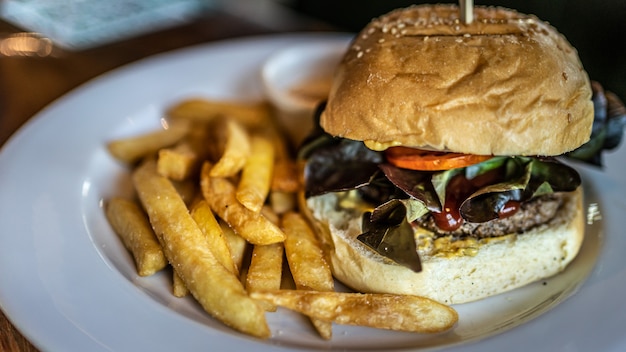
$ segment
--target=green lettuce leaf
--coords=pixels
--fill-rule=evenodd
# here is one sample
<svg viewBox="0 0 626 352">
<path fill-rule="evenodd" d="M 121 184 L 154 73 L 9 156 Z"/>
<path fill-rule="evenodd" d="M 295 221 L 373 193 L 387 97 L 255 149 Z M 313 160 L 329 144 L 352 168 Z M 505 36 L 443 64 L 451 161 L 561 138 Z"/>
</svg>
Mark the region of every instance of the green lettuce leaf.
<svg viewBox="0 0 626 352">
<path fill-rule="evenodd" d="M 500 212 L 508 201 L 514 201 L 523 202 L 535 197 L 555 192 L 567 192 L 575 190 L 581 182 L 578 172 L 572 168 L 551 158 L 511 157 L 503 165 L 506 169 L 506 177 L 503 181 L 482 187 L 469 196 L 461 205 L 460 211 L 463 218 L 471 222 L 484 222 L 497 219 Z"/>
</svg>

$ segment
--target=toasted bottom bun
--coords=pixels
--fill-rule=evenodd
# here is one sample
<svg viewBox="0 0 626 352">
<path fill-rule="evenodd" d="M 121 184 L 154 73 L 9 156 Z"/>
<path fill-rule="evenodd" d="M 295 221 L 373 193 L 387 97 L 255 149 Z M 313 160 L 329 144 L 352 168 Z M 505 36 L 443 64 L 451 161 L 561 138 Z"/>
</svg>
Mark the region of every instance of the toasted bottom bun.
<svg viewBox="0 0 626 352">
<path fill-rule="evenodd" d="M 423 271 L 416 273 L 381 256 L 356 239 L 361 232 L 360 217 L 337 208 L 338 197 L 333 193 L 307 199 L 307 205 L 317 227 L 335 278 L 356 291 L 409 294 L 427 297 L 446 304 L 455 304 L 473 301 L 514 289 L 558 273 L 563 270 L 577 255 L 583 240 L 584 222 L 582 202 L 582 189 L 567 194 L 564 203 L 554 219 L 521 235 L 508 235 L 490 239 L 454 241 L 445 237 L 434 240 L 431 232 L 417 228 L 415 235 Z"/>
</svg>

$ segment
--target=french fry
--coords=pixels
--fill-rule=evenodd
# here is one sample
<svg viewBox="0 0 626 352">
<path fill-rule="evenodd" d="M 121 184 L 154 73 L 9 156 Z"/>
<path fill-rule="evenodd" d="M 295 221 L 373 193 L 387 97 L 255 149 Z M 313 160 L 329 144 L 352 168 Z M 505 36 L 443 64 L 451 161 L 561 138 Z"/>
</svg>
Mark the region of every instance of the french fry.
<svg viewBox="0 0 626 352">
<path fill-rule="evenodd" d="M 251 103 L 222 101 L 218 101 L 205 99 L 188 99 L 173 106 L 168 110 L 167 115 L 173 119 L 205 122 L 209 122 L 222 117 L 227 117 L 232 118 L 247 126 L 261 126 L 265 124 L 270 120 L 271 110 L 269 105 L 265 102 Z"/>
<path fill-rule="evenodd" d="M 271 334 L 262 308 L 248 296 L 241 282 L 235 275 L 220 264 L 208 247 L 205 236 L 189 213 L 183 201 L 168 179 L 157 174 L 155 160 L 148 160 L 133 171 L 132 178 L 134 186 L 153 227 L 162 244 L 165 255 L 176 272 L 181 278 L 194 297 L 207 312 L 227 325 L 245 333 L 262 338 L 268 338 Z"/>
<path fill-rule="evenodd" d="M 297 290 L 334 291 L 334 283 L 330 267 L 326 261 L 321 247 L 315 235 L 305 220 L 300 214 L 293 212 L 289 212 L 283 215 L 282 225 L 286 235 L 286 239 L 284 245 L 287 259 Z M 325 339 L 330 339 L 332 336 L 332 325 L 330 321 L 312 317 L 311 321 L 320 335 Z"/>
<path fill-rule="evenodd" d="M 171 180 L 171 182 L 179 194 L 186 204 L 191 204 L 197 197 L 199 186 L 197 183 L 197 180 L 188 179 L 180 181 Z"/>
<path fill-rule="evenodd" d="M 254 245 L 253 248 L 251 258 L 245 280 L 247 291 L 258 290 L 267 290 L 280 289 L 282 278 L 282 264 L 283 260 L 284 246 L 282 242 L 278 242 L 270 245 Z M 261 210 L 261 214 L 278 227 L 280 220 L 279 216 L 268 206 L 264 206 Z M 276 306 L 265 301 L 259 301 L 263 306 L 266 311 L 276 311 Z"/>
<path fill-rule="evenodd" d="M 380 294 L 371 294 L 328 292 L 288 290 L 262 292 L 258 291 L 251 292 L 251 298 L 263 300 L 291 309 L 316 319 L 340 324 L 366 326 L 375 328 L 424 333 L 433 333 L 442 332 L 452 328 L 458 320 L 458 313 L 452 308 L 427 298 L 408 295 Z"/>
<path fill-rule="evenodd" d="M 179 181 L 189 178 L 198 170 L 201 160 L 190 145 L 185 141 L 182 142 L 173 147 L 160 149 L 158 153 L 157 170 L 159 174 L 168 178 Z"/>
<path fill-rule="evenodd" d="M 243 261 L 248 245 L 247 241 L 242 237 L 233 231 L 233 230 L 227 223 L 220 219 L 218 221 L 227 242 L 228 242 L 233 262 L 237 268 L 237 272 L 241 272 L 243 264 Z"/>
<path fill-rule="evenodd" d="M 252 255 L 246 278 L 246 288 L 249 292 L 259 290 L 263 291 L 268 290 L 276 290 L 280 289 L 282 277 L 282 268 L 283 256 L 284 248 L 282 242 L 266 245 L 254 245 Z M 259 301 L 267 311 L 276 311 L 276 306 L 266 301 Z"/>
<path fill-rule="evenodd" d="M 156 153 L 161 149 L 173 145 L 183 138 L 188 133 L 190 126 L 189 122 L 182 121 L 175 123 L 170 123 L 167 129 L 160 130 L 134 137 L 120 139 L 109 142 L 107 146 L 109 152 L 112 156 L 121 161 L 126 163 L 131 164 L 143 157 Z"/>
<path fill-rule="evenodd" d="M 276 214 L 270 206 L 264 206 L 261 210 L 261 214 L 270 221 L 277 226 L 281 225 L 280 224 L 280 218 L 278 214 Z"/>
<path fill-rule="evenodd" d="M 220 263 L 233 274 L 238 275 L 238 269 L 233 261 L 228 243 L 219 224 L 216 219 L 208 204 L 203 198 L 193 204 L 191 208 L 191 215 L 206 237 L 209 248 Z"/>
<path fill-rule="evenodd" d="M 131 253 L 134 259 L 137 271 L 140 276 L 149 276 L 161 270 L 167 265 L 167 261 L 164 255 L 161 247 L 144 213 L 136 202 L 126 199 L 117 197 L 109 200 L 106 209 L 106 214 L 109 222 L 122 241 L 124 245 Z"/>
<path fill-rule="evenodd" d="M 274 162 L 274 146 L 272 142 L 260 134 L 257 134 L 250 137 L 250 154 L 242 170 L 241 177 L 237 188 L 236 195 L 237 200 L 248 209 L 258 213 L 263 206 L 268 195 L 272 178 Z"/>
<path fill-rule="evenodd" d="M 209 149 L 207 146 L 209 138 L 209 133 L 206 124 L 194 123 L 190 128 L 186 137 L 172 147 L 160 149 L 158 153 L 157 169 L 160 174 L 173 180 L 185 180 L 196 177 L 202 163 L 209 155 Z"/>
<path fill-rule="evenodd" d="M 283 160 L 277 160 L 274 166 L 274 171 L 271 188 L 274 191 L 279 191 L 289 193 L 293 193 L 299 190 L 300 186 L 297 167 L 294 161 L 285 159 Z"/>
<path fill-rule="evenodd" d="M 238 123 L 231 119 L 221 121 L 216 127 L 217 138 L 223 146 L 222 153 L 220 157 L 211 170 L 211 177 L 230 177 L 235 175 L 243 168 L 250 153 L 250 143 L 247 131 Z"/>
<path fill-rule="evenodd" d="M 333 323 L 427 333 L 449 330 L 457 321 L 459 316 L 454 309 L 423 297 L 385 294 L 334 293 L 334 281 L 323 248 L 332 245 L 326 228 L 311 218 L 310 210 L 306 206 L 302 184 L 290 144 L 274 123 L 269 106 L 264 103 L 243 103 L 190 99 L 174 106 L 169 111 L 169 129 L 109 142 L 108 149 L 114 157 L 135 167 L 132 174 L 133 184 L 145 211 L 135 202 L 119 198 L 110 199 L 105 210 L 111 224 L 133 256 L 140 276 L 150 275 L 170 264 L 172 268 L 172 295 L 181 297 L 191 294 L 210 315 L 236 330 L 261 338 L 269 338 L 271 334 L 265 316 L 265 311 L 275 311 L 278 305 L 297 311 L 307 316 L 322 338 L 331 339 Z M 137 233 L 148 234 L 153 244 L 147 246 Z M 283 275 L 283 258 L 287 259 L 291 275 Z"/>
<path fill-rule="evenodd" d="M 275 155 L 275 162 L 272 183 L 271 187 L 272 191 L 277 191 L 291 193 L 298 191 L 300 185 L 297 166 L 291 154 L 284 137 L 274 129 L 268 128 L 264 130 L 264 131 L 274 143 Z"/>
<path fill-rule="evenodd" d="M 326 252 L 332 251 L 334 248 L 334 241 L 331 236 L 330 229 L 324 224 L 316 219 L 313 215 L 312 210 L 308 207 L 306 198 L 304 190 L 301 190 L 296 193 L 296 201 L 298 210 L 302 217 L 306 219 L 313 230 L 322 248 L 326 250 Z M 330 258 L 326 256 L 328 262 L 330 262 Z"/>
<path fill-rule="evenodd" d="M 188 295 L 189 291 L 186 286 L 182 279 L 180 277 L 176 272 L 177 271 L 171 271 L 173 272 L 172 277 L 172 294 L 176 297 L 184 297 Z"/>
<path fill-rule="evenodd" d="M 285 244 L 285 250 L 288 263 L 298 289 L 322 291 L 332 291 L 334 288 L 334 283 L 329 265 L 325 259 L 323 251 L 318 240 L 306 221 L 299 213 L 293 212 L 289 212 L 283 215 L 282 222 L 282 226 L 286 235 Z"/>
<path fill-rule="evenodd" d="M 281 191 L 271 191 L 269 195 L 269 199 L 272 210 L 277 214 L 282 214 L 295 209 L 296 207 L 296 197 L 294 193 L 285 192 Z"/>
<path fill-rule="evenodd" d="M 224 178 L 210 176 L 211 168 L 210 163 L 205 163 L 202 168 L 201 175 L 201 187 L 203 195 L 213 211 L 233 228 L 235 232 L 253 244 L 269 244 L 284 241 L 285 235 L 279 227 L 274 224 L 261 214 L 253 212 L 242 205 L 238 202 L 235 196 L 236 188 L 231 182 Z"/>
</svg>

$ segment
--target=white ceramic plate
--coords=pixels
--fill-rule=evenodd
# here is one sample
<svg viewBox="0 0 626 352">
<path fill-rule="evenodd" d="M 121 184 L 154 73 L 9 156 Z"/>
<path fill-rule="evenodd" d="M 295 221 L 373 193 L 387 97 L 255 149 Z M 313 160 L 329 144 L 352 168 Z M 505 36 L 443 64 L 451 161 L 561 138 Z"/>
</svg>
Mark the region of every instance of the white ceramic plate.
<svg viewBox="0 0 626 352">
<path fill-rule="evenodd" d="M 24 126 L 3 148 L 0 155 L 0 306 L 20 331 L 38 347 L 47 351 L 145 351 L 244 350 L 266 351 L 278 349 L 370 350 L 450 348 L 454 350 L 509 351 L 626 351 L 626 339 L 623 334 L 626 318 L 623 301 L 626 296 L 626 240 L 622 222 L 626 208 L 626 169 L 622 165 L 626 152 L 624 147 L 606 158 L 608 166 L 604 172 L 579 166 L 585 180 L 587 205 L 599 207 L 602 218 L 587 226 L 587 236 L 580 255 L 563 274 L 514 291 L 474 303 L 455 306 L 460 315 L 458 326 L 446 334 L 422 335 L 335 325 L 333 340 L 323 342 L 302 317 L 283 310 L 267 314 L 274 336 L 266 342 L 245 336 L 225 327 L 205 314 L 193 300 L 173 298 L 169 290 L 169 278 L 165 273 L 142 279 L 136 275 L 132 261 L 108 225 L 102 210 L 102 201 L 113 195 L 131 193 L 126 170 L 110 158 L 105 150 L 105 143 L 113 138 L 135 134 L 158 127 L 159 118 L 167 106 L 183 98 L 200 95 L 214 98 L 261 99 L 259 69 L 265 58 L 277 50 L 302 41 L 336 40 L 337 35 L 287 35 L 241 39 L 192 48 L 151 58 L 115 71 L 86 84 L 53 104 Z"/>
</svg>

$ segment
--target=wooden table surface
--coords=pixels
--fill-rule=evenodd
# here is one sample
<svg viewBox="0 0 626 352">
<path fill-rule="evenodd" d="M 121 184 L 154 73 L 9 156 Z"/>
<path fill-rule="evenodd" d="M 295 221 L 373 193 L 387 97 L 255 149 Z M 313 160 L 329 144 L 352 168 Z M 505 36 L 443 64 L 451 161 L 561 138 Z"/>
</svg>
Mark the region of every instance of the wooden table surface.
<svg viewBox="0 0 626 352">
<path fill-rule="evenodd" d="M 192 45 L 231 38 L 253 35 L 300 31 L 325 31 L 332 30 L 330 26 L 308 19 L 281 18 L 273 20 L 259 16 L 250 17 L 231 9 L 216 8 L 202 14 L 187 24 L 83 51 L 57 51 L 55 56 L 45 57 L 8 56 L 0 54 L 0 147 L 27 121 L 40 110 L 60 96 L 96 76 L 122 65 L 156 54 Z M 14 327 L 1 310 L 0 313 L 0 351 L 10 351 L 29 352 L 38 350 Z M 0 39 L 25 31 L 6 22 L 0 21 Z M 285 16 L 281 10 L 280 15 Z"/>
</svg>

